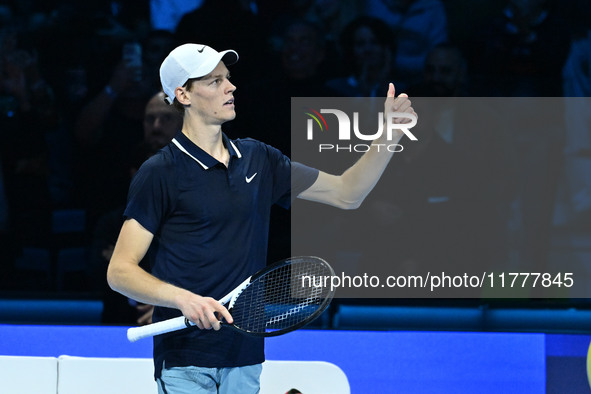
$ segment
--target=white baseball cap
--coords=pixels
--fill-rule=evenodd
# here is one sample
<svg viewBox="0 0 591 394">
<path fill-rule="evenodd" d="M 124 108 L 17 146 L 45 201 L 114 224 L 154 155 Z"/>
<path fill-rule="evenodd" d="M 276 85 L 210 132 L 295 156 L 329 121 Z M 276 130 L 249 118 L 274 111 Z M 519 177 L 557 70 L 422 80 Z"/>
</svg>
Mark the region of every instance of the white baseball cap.
<svg viewBox="0 0 591 394">
<path fill-rule="evenodd" d="M 190 44 L 184 44 L 172 50 L 162 63 L 160 69 L 160 78 L 164 93 L 168 96 L 165 99 L 168 104 L 172 104 L 175 98 L 175 88 L 183 86 L 190 79 L 205 76 L 215 69 L 219 62 L 223 60 L 226 65 L 235 64 L 238 60 L 238 54 L 233 50 L 227 50 L 220 52 L 206 45 L 188 43 Z"/>
</svg>

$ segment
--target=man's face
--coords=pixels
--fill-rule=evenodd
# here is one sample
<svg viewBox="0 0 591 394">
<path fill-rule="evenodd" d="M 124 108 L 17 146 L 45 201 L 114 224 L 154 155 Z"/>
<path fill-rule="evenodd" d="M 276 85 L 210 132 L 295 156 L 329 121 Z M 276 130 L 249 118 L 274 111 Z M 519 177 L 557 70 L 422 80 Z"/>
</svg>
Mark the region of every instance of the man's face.
<svg viewBox="0 0 591 394">
<path fill-rule="evenodd" d="M 462 61 L 457 53 L 451 49 L 439 48 L 430 53 L 426 60 L 424 73 L 425 77 L 425 82 L 438 89 L 441 96 L 450 96 L 455 94 L 463 76 Z"/>
<path fill-rule="evenodd" d="M 144 140 L 152 151 L 156 151 L 170 142 L 176 133 L 182 126 L 182 117 L 178 111 L 173 107 L 164 103 L 164 94 L 160 93 L 150 99 L 145 110 L 143 123 L 144 129 Z"/>
<path fill-rule="evenodd" d="M 376 67 L 384 62 L 385 47 L 380 44 L 372 31 L 369 27 L 363 26 L 358 28 L 354 35 L 354 53 L 356 61 L 363 65 L 370 67 Z"/>
<path fill-rule="evenodd" d="M 324 57 L 324 53 L 320 45 L 318 35 L 312 27 L 304 24 L 293 24 L 287 31 L 284 38 L 284 43 L 282 55 L 282 61 L 284 70 L 289 77 L 297 80 L 309 78 L 315 75 L 318 67 Z"/>
<path fill-rule="evenodd" d="M 221 60 L 213 71 L 201 79 L 193 83 L 191 92 L 189 92 L 191 102 L 191 106 L 188 110 L 199 117 L 207 124 L 222 124 L 227 121 L 232 120 L 236 117 L 233 92 L 237 89 L 229 80 L 230 76 L 228 69 Z"/>
</svg>

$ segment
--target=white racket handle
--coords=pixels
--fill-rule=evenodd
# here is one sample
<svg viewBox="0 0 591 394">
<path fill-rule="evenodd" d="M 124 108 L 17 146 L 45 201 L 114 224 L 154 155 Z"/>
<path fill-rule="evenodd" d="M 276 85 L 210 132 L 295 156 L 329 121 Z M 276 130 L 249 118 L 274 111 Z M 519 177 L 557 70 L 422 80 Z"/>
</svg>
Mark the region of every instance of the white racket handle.
<svg viewBox="0 0 591 394">
<path fill-rule="evenodd" d="M 196 325 L 192 322 L 187 320 L 184 316 L 179 316 L 181 317 L 174 318 L 151 324 L 139 327 L 132 327 L 127 330 L 127 337 L 130 342 L 134 342 L 140 339 L 165 333 L 182 329 L 187 327 L 187 321 L 190 326 Z"/>
<path fill-rule="evenodd" d="M 139 327 L 132 327 L 127 330 L 127 337 L 130 342 L 134 342 L 140 339 L 186 328 L 187 327 L 196 325 L 183 316 L 178 317 Z M 251 277 L 249 277 L 231 292 L 218 301 L 223 305 L 224 305 L 231 301 L 233 296 L 241 291 L 250 281 Z"/>
</svg>

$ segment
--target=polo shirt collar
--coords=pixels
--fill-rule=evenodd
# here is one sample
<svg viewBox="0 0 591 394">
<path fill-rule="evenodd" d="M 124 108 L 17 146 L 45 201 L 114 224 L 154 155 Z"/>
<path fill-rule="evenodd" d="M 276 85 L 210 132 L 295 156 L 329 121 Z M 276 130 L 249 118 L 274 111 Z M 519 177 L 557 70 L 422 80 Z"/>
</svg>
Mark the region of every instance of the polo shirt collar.
<svg viewBox="0 0 591 394">
<path fill-rule="evenodd" d="M 197 162 L 202 168 L 206 170 L 218 164 L 220 162 L 214 158 L 194 143 L 180 130 L 173 139 L 172 142 L 177 148 Z M 227 148 L 231 157 L 241 158 L 242 154 L 231 140 L 222 132 L 223 143 Z"/>
</svg>

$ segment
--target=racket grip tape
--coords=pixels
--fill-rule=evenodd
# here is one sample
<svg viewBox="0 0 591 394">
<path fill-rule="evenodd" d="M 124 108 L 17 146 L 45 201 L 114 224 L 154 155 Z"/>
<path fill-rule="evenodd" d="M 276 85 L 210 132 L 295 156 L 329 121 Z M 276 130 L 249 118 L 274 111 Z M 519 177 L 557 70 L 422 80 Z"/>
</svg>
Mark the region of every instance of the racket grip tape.
<svg viewBox="0 0 591 394">
<path fill-rule="evenodd" d="M 139 327 L 132 327 L 127 330 L 127 337 L 130 342 L 134 342 L 140 339 L 186 328 L 195 325 L 183 316 Z"/>
</svg>

